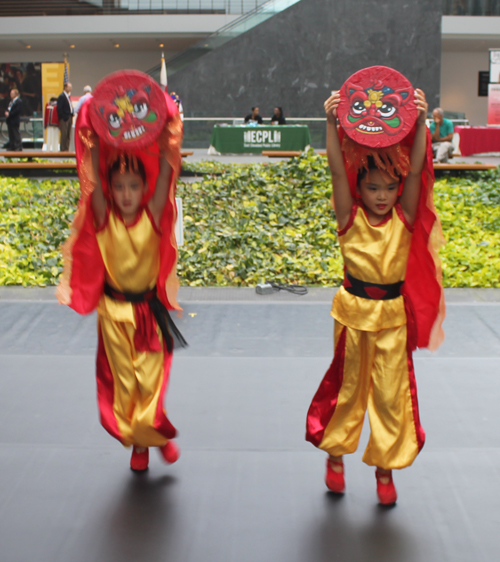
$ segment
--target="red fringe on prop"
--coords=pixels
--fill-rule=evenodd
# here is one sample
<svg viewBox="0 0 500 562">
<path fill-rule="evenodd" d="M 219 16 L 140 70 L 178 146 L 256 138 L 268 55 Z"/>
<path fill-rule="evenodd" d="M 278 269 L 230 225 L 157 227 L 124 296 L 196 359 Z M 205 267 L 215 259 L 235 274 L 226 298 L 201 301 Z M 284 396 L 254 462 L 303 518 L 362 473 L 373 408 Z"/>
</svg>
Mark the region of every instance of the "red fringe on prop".
<svg viewBox="0 0 500 562">
<path fill-rule="evenodd" d="M 353 170 L 358 171 L 363 168 L 368 169 L 368 157 L 372 156 L 376 165 L 381 171 L 386 173 L 393 178 L 404 177 L 408 174 L 410 167 L 409 147 L 403 146 L 399 143 L 383 148 L 377 148 L 360 145 L 349 137 L 348 135 L 344 135 L 342 142 L 342 149 L 347 167 L 348 171 Z"/>
</svg>

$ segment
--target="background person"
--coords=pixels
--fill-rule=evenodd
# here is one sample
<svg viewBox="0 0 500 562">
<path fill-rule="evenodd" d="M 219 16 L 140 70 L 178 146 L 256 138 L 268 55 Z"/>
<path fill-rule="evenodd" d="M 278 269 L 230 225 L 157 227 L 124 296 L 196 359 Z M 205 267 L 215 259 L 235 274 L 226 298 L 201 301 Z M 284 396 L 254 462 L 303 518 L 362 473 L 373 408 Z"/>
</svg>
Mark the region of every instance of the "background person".
<svg viewBox="0 0 500 562">
<path fill-rule="evenodd" d="M 57 112 L 57 97 L 52 97 L 47 105 L 46 105 L 44 117 L 44 126 L 46 129 L 46 150 L 50 152 L 57 152 L 59 147 L 59 122 Z"/>
<path fill-rule="evenodd" d="M 9 142 L 3 147 L 15 151 L 22 151 L 22 141 L 20 131 L 20 120 L 22 109 L 22 102 L 19 94 L 19 90 L 14 88 L 10 92 L 11 101 L 9 104 L 8 108 L 5 112 L 6 121 L 8 128 Z"/>
<path fill-rule="evenodd" d="M 72 83 L 66 83 L 62 92 L 57 99 L 57 110 L 59 121 L 59 129 L 61 134 L 60 139 L 60 151 L 64 152 L 69 150 L 72 124 L 72 119 L 74 111 L 71 101 Z"/>
<path fill-rule="evenodd" d="M 245 117 L 245 123 L 247 124 L 251 122 L 259 124 L 263 124 L 263 120 L 259 113 L 259 107 L 255 106 L 256 107 L 252 107 L 252 112 Z"/>
<path fill-rule="evenodd" d="M 77 105 L 75 110 L 75 114 L 78 114 L 82 106 L 85 102 L 85 101 L 91 97 L 92 97 L 92 89 L 90 85 L 86 85 L 83 90 L 84 91 L 84 95 L 80 97 L 80 98 Z"/>
<path fill-rule="evenodd" d="M 179 113 L 182 122 L 184 119 L 184 115 L 182 101 L 178 94 L 175 93 L 177 92 L 172 92 L 171 95 L 172 100 L 176 103 Z"/>
<path fill-rule="evenodd" d="M 20 90 L 24 103 L 25 115 L 31 116 L 35 112 L 40 111 L 41 93 L 41 78 L 39 72 L 38 74 L 33 63 L 29 63 L 27 66 L 26 73 L 21 84 Z"/>
<path fill-rule="evenodd" d="M 454 128 L 452 121 L 448 119 L 444 118 L 444 111 L 440 108 L 435 108 L 432 113 L 433 117 L 433 121 L 430 123 L 430 127 L 432 142 L 433 155 L 437 162 L 446 163 L 449 157 L 453 156 L 454 147 L 452 143 Z"/>
<path fill-rule="evenodd" d="M 286 124 L 286 120 L 284 116 L 282 108 L 278 106 L 274 107 L 274 111 L 273 115 L 271 119 L 271 125 L 284 125 Z"/>
</svg>

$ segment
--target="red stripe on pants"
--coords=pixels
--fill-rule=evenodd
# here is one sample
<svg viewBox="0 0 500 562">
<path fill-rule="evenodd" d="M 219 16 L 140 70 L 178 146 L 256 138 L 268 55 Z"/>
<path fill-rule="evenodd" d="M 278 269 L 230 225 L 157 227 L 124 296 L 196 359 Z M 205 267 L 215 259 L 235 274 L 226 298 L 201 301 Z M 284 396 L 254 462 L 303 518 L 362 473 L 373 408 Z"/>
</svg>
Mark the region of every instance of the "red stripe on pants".
<svg viewBox="0 0 500 562">
<path fill-rule="evenodd" d="M 101 423 L 106 430 L 115 438 L 122 442 L 122 436 L 119 430 L 117 421 L 113 410 L 114 400 L 114 381 L 113 376 L 106 353 L 100 326 L 98 326 L 98 346 L 96 363 L 97 394 Z"/>
<path fill-rule="evenodd" d="M 162 435 L 168 439 L 172 439 L 176 436 L 177 432 L 175 428 L 166 416 L 163 405 L 164 403 L 164 395 L 167 387 L 172 359 L 173 355 L 167 351 L 165 344 L 164 345 L 164 371 L 161 389 L 157 405 L 157 408 L 154 423 L 154 428 Z"/>
<path fill-rule="evenodd" d="M 420 423 L 418 402 L 417 393 L 416 381 L 412 353 L 408 346 L 408 364 L 409 382 L 412 406 L 418 449 L 419 451 L 423 448 L 425 441 L 425 432 Z"/>
<path fill-rule="evenodd" d="M 321 383 L 313 399 L 307 414 L 306 439 L 318 448 L 323 438 L 325 430 L 336 409 L 339 394 L 343 380 L 346 338 L 346 328 L 344 327 L 339 338 L 334 354 L 334 358 Z"/>
</svg>

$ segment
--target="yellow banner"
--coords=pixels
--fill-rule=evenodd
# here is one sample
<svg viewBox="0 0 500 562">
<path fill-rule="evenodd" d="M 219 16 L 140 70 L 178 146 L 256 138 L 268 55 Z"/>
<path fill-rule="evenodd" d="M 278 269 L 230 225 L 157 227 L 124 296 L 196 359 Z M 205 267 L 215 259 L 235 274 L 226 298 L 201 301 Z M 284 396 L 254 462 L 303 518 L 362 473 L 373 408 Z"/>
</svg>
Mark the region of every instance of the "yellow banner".
<svg viewBox="0 0 500 562">
<path fill-rule="evenodd" d="M 45 111 L 45 105 L 49 102 L 52 97 L 58 97 L 63 90 L 64 68 L 64 63 L 42 63 L 42 92 L 43 104 L 42 111 Z"/>
</svg>

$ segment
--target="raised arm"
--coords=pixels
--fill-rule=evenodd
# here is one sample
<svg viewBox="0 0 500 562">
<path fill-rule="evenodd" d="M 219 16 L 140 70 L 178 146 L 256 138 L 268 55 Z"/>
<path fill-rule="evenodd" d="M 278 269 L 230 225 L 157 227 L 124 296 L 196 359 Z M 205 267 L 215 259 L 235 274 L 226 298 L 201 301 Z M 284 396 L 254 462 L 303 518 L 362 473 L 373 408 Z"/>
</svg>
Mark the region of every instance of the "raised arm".
<svg viewBox="0 0 500 562">
<path fill-rule="evenodd" d="M 344 228 L 348 223 L 352 209 L 353 201 L 344 164 L 336 123 L 337 119 L 337 109 L 340 102 L 340 94 L 337 90 L 325 101 L 324 106 L 327 119 L 327 156 L 332 178 L 333 197 L 333 201 L 339 229 Z"/>
<path fill-rule="evenodd" d="M 168 198 L 171 178 L 172 169 L 165 157 L 161 156 L 159 159 L 159 172 L 154 193 L 148 204 L 150 210 L 156 224 L 159 225 L 160 223 L 162 213 Z"/>
<path fill-rule="evenodd" d="M 421 176 L 426 156 L 426 146 L 427 128 L 425 123 L 428 107 L 424 92 L 419 89 L 415 89 L 415 103 L 418 110 L 417 127 L 410 155 L 410 171 L 407 176 L 404 183 L 403 191 L 400 198 L 400 203 L 405 217 L 410 224 L 414 224 L 420 195 L 421 183 Z"/>
<path fill-rule="evenodd" d="M 102 185 L 99 174 L 99 142 L 96 136 L 95 146 L 91 150 L 92 171 L 93 179 L 95 186 L 91 196 L 92 198 L 91 202 L 94 215 L 95 225 L 97 229 L 100 229 L 104 224 L 106 217 L 107 203 L 103 193 Z"/>
</svg>

